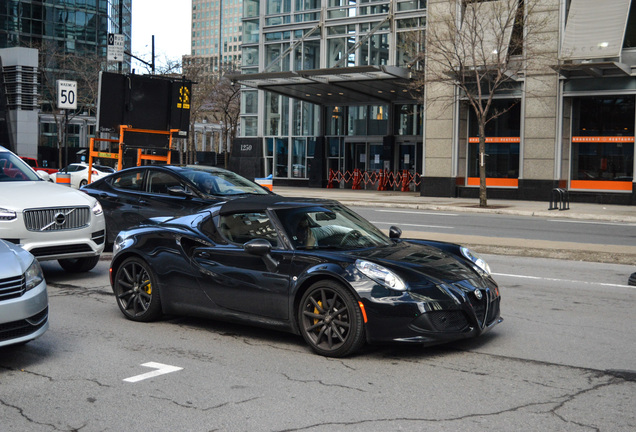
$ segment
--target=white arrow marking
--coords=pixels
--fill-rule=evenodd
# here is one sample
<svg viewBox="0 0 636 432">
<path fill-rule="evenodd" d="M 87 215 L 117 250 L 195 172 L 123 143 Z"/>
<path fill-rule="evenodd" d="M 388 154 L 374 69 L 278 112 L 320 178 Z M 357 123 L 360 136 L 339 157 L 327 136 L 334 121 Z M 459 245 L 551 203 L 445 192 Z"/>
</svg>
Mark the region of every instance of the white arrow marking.
<svg viewBox="0 0 636 432">
<path fill-rule="evenodd" d="M 143 374 L 124 379 L 123 381 L 132 383 L 158 376 L 169 373 L 178 371 L 184 369 L 180 367 L 172 366 L 154 362 L 149 362 L 141 365 L 142 366 L 157 369 L 157 370 Z"/>
</svg>

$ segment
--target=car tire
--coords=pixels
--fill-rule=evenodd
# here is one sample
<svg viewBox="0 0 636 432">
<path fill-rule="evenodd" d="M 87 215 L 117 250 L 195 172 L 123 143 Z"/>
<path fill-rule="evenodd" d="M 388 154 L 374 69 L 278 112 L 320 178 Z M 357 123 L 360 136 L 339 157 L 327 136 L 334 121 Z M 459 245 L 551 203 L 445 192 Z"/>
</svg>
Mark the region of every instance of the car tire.
<svg viewBox="0 0 636 432">
<path fill-rule="evenodd" d="M 80 273 L 87 272 L 93 269 L 97 264 L 99 262 L 100 256 L 98 256 L 79 258 L 63 259 L 59 259 L 58 262 L 63 269 L 68 272 L 73 273 Z"/>
<path fill-rule="evenodd" d="M 81 179 L 79 186 L 80 188 L 88 184 L 87 180 L 83 179 L 82 181 Z"/>
<path fill-rule="evenodd" d="M 159 290 L 154 273 L 146 262 L 139 258 L 132 257 L 125 260 L 119 267 L 115 275 L 113 288 L 119 308 L 127 318 L 134 321 L 147 322 L 153 321 L 159 319 L 162 314 L 161 300 Z"/>
<path fill-rule="evenodd" d="M 342 357 L 350 355 L 360 349 L 365 343 L 364 323 L 362 313 L 354 296 L 349 290 L 339 283 L 327 280 L 315 283 L 305 292 L 299 305 L 298 314 L 298 323 L 301 334 L 310 347 L 318 354 L 329 357 Z M 323 307 L 326 302 L 328 307 Z"/>
<path fill-rule="evenodd" d="M 634 286 L 636 286 L 636 272 L 631 274 L 628 280 L 628 284 Z"/>
</svg>

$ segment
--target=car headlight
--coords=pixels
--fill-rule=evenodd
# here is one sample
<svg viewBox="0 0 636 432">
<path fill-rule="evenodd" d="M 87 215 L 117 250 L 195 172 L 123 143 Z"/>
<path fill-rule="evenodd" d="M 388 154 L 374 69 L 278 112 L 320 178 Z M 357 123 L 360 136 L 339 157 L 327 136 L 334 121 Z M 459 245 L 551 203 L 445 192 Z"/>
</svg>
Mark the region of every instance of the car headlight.
<svg viewBox="0 0 636 432">
<path fill-rule="evenodd" d="M 44 279 L 41 267 L 37 259 L 34 259 L 33 262 L 25 272 L 26 288 L 27 291 L 34 288 L 40 284 Z"/>
<path fill-rule="evenodd" d="M 17 215 L 15 211 L 9 209 L 1 208 L 0 209 L 0 221 L 9 221 L 13 220 L 17 218 Z"/>
<path fill-rule="evenodd" d="M 356 260 L 356 268 L 366 276 L 388 288 L 400 291 L 406 291 L 406 286 L 401 278 L 393 272 L 385 267 L 365 260 Z"/>
<path fill-rule="evenodd" d="M 492 273 L 489 266 L 479 255 L 465 247 L 460 247 L 462 255 L 471 261 L 482 270 L 489 275 Z"/>
<path fill-rule="evenodd" d="M 98 200 L 94 205 L 92 209 L 93 213 L 97 216 L 102 214 L 103 212 L 103 210 L 101 205 Z"/>
</svg>

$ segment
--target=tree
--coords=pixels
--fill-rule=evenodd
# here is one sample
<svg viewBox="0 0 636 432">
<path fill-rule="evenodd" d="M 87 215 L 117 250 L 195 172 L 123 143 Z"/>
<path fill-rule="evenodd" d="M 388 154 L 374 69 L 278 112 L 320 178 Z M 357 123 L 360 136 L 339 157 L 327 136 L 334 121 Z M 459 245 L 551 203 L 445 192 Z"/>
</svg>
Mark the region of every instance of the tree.
<svg viewBox="0 0 636 432">
<path fill-rule="evenodd" d="M 542 30 L 546 25 L 547 16 L 534 13 L 540 0 L 429 0 L 428 5 L 426 40 L 426 51 L 418 54 L 419 58 L 425 58 L 426 68 L 415 84 L 426 88 L 426 99 L 427 109 L 441 98 L 435 90 L 445 86 L 451 86 L 459 91 L 459 98 L 466 102 L 475 115 L 479 132 L 479 175 L 480 179 L 479 206 L 487 207 L 486 169 L 487 159 L 485 140 L 486 125 L 510 109 L 493 109 L 493 99 L 504 90 L 519 87 L 519 78 L 527 74 L 529 60 L 533 61 L 540 55 Z M 451 96 L 446 103 L 454 103 L 455 99 Z"/>
<path fill-rule="evenodd" d="M 106 69 L 106 60 L 93 52 L 75 53 L 69 53 L 62 46 L 49 42 L 39 46 L 39 61 L 41 92 L 40 105 L 43 112 L 53 114 L 58 132 L 57 137 L 58 158 L 60 166 L 65 159 L 63 155 L 63 150 L 66 146 L 66 132 L 69 122 L 76 116 L 83 113 L 96 116 L 99 87 L 99 72 Z M 77 82 L 77 109 L 71 112 L 63 112 L 57 109 L 57 80 L 71 80 Z"/>
<path fill-rule="evenodd" d="M 193 100 L 190 113 L 191 131 L 188 143 L 188 150 L 186 156 L 190 162 L 194 162 L 195 151 L 194 138 L 194 123 L 206 120 L 217 123 L 221 126 L 221 136 L 227 141 L 233 141 L 237 134 L 240 115 L 240 86 L 236 85 L 225 76 L 236 71 L 237 65 L 229 64 L 220 71 L 211 71 L 209 65 L 204 58 L 192 58 L 184 68 L 187 78 L 193 81 Z M 228 149 L 225 149 L 225 168 L 228 164 Z M 220 143 L 219 152 L 223 149 L 225 143 Z"/>
</svg>

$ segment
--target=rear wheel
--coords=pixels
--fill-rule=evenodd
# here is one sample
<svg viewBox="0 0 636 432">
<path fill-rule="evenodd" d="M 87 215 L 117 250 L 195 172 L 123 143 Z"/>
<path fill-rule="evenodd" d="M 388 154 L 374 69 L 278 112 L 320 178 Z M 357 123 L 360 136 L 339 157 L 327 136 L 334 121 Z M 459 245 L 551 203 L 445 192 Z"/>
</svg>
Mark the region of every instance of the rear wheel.
<svg viewBox="0 0 636 432">
<path fill-rule="evenodd" d="M 316 353 L 330 357 L 342 357 L 353 353 L 361 348 L 365 342 L 363 318 L 357 302 L 352 293 L 339 283 L 332 281 L 321 281 L 312 285 L 303 296 L 298 311 L 299 328 L 305 340 Z"/>
<path fill-rule="evenodd" d="M 125 260 L 117 270 L 114 281 L 114 291 L 119 308 L 129 320 L 146 322 L 156 320 L 161 316 L 162 311 L 159 290 L 154 273 L 146 262 L 136 257 L 132 257 Z"/>
<path fill-rule="evenodd" d="M 80 189 L 83 186 L 87 185 L 87 180 L 83 179 L 84 180 L 81 180 L 79 187 L 80 185 Z"/>
<path fill-rule="evenodd" d="M 628 284 L 631 285 L 636 286 L 636 272 L 631 274 L 628 280 Z"/>
<path fill-rule="evenodd" d="M 62 268 L 68 272 L 73 273 L 80 273 L 87 272 L 93 269 L 99 261 L 100 257 L 98 254 L 98 256 L 78 258 L 64 259 L 57 260 Z"/>
</svg>

